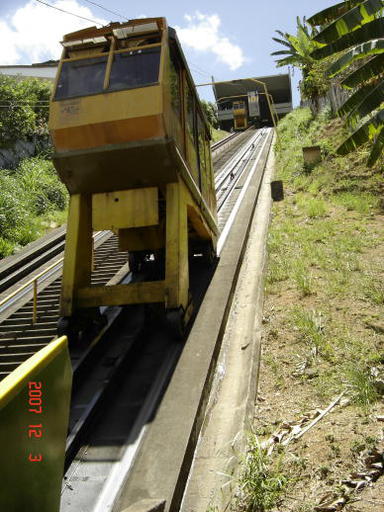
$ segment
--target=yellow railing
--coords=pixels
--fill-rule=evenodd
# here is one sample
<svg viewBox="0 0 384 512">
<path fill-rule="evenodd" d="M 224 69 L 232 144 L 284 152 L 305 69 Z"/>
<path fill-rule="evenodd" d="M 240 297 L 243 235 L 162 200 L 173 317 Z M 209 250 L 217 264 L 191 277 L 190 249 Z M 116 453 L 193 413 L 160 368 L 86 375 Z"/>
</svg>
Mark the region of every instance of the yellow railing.
<svg viewBox="0 0 384 512">
<path fill-rule="evenodd" d="M 21 286 L 6 297 L 0 301 L 0 309 L 5 305 L 11 300 L 23 291 L 31 285 L 33 289 L 33 304 L 32 321 L 32 325 L 36 324 L 37 318 L 38 294 L 38 281 L 45 276 L 52 270 L 57 266 L 64 261 L 64 257 L 62 257 L 59 259 L 37 275 L 29 280 Z M 95 264 L 95 258 L 94 245 L 92 245 L 92 270 L 94 270 Z M 98 231 L 93 234 L 94 239 L 98 236 L 104 232 Z"/>
<path fill-rule="evenodd" d="M 64 258 L 62 257 L 37 275 L 32 278 L 25 283 L 2 300 L 0 302 L 0 308 L 7 304 L 11 300 L 18 295 L 27 288 L 31 286 L 33 287 L 33 304 L 32 321 L 32 325 L 36 324 L 37 318 L 38 294 L 38 282 L 41 278 L 45 276 L 58 265 L 63 262 Z"/>
</svg>

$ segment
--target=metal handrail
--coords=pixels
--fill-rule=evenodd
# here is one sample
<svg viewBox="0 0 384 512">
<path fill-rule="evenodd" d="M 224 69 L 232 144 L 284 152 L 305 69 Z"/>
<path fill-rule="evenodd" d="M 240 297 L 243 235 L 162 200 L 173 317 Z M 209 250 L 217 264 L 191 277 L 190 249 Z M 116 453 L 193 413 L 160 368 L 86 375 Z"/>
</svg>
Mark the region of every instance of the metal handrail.
<svg viewBox="0 0 384 512">
<path fill-rule="evenodd" d="M 62 257 L 59 259 L 37 275 L 25 283 L 6 297 L 0 301 L 0 308 L 2 307 L 24 290 L 30 286 L 33 286 L 33 302 L 32 325 L 34 325 L 37 320 L 38 291 L 38 280 L 45 276 L 52 270 L 57 266 L 64 261 L 64 257 Z M 93 234 L 93 239 L 96 240 L 106 231 L 98 231 Z M 94 270 L 94 265 L 95 261 L 94 256 L 94 246 L 92 243 L 92 270 Z"/>
<path fill-rule="evenodd" d="M 37 275 L 32 278 L 25 283 L 6 297 L 0 301 L 0 308 L 6 304 L 25 289 L 32 285 L 33 287 L 33 305 L 32 324 L 34 325 L 37 320 L 37 309 L 38 281 L 58 265 L 64 261 L 64 256 L 59 259 Z"/>
</svg>

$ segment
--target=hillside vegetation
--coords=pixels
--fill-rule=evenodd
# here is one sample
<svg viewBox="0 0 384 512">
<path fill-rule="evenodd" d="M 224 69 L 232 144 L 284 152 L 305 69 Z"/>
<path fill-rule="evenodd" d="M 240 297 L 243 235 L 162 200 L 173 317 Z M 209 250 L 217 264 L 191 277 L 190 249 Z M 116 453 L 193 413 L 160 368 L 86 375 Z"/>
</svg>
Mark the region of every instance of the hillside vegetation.
<svg viewBox="0 0 384 512">
<path fill-rule="evenodd" d="M 57 176 L 50 158 L 51 154 L 48 138 L 48 103 L 51 89 L 48 83 L 37 80 L 18 80 L 10 77 L 0 76 L 0 149 L 11 149 L 17 141 L 33 141 L 36 156 L 20 160 L 14 169 L 0 169 L 0 258 L 11 254 L 20 247 L 43 235 L 47 229 L 58 226 L 64 222 L 68 197 L 66 189 Z"/>
<path fill-rule="evenodd" d="M 243 466 L 240 489 L 234 507 L 235 511 L 262 511 L 267 510 L 291 512 L 334 511 L 338 510 L 378 512 L 384 500 L 383 485 L 377 485 L 368 491 L 368 486 L 383 473 L 379 469 L 374 477 L 367 461 L 382 460 L 384 446 L 382 432 L 384 381 L 384 269 L 382 263 L 382 247 L 384 240 L 383 191 L 382 161 L 373 168 L 366 167 L 369 146 L 343 157 L 335 155 L 335 149 L 345 134 L 341 120 L 331 118 L 327 111 L 314 118 L 309 109 L 297 109 L 285 118 L 279 125 L 279 141 L 276 146 L 277 176 L 285 181 L 285 201 L 274 204 L 272 225 L 269 236 L 269 266 L 267 275 L 263 349 L 258 403 L 254 430 Z M 342 397 L 329 414 L 295 443 L 281 444 L 293 430 L 303 428 L 342 393 Z M 322 147 L 323 162 L 309 168 L 304 165 L 302 147 L 316 143 Z M 267 451 L 269 439 L 275 439 L 276 447 L 271 453 Z"/>
</svg>

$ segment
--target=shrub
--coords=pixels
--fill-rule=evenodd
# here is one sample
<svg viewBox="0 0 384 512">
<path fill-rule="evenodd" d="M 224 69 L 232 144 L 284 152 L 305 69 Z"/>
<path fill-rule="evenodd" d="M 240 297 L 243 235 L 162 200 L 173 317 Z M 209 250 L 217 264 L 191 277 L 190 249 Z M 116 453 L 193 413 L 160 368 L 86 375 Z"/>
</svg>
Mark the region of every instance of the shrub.
<svg viewBox="0 0 384 512">
<path fill-rule="evenodd" d="M 27 215 L 25 206 L 25 198 L 24 191 L 20 187 L 17 180 L 12 176 L 7 173 L 7 171 L 3 171 L 4 175 L 0 175 L 0 231 L 3 239 L 14 240 L 14 232 L 18 226 L 25 224 Z"/>
<path fill-rule="evenodd" d="M 65 187 L 60 181 L 51 161 L 37 157 L 24 159 L 17 169 L 12 171 L 3 170 L 0 176 L 0 258 L 11 254 L 15 247 L 24 245 L 32 241 L 42 234 L 48 213 L 51 217 L 54 212 L 65 210 L 68 202 L 68 194 Z"/>
<path fill-rule="evenodd" d="M 21 185 L 28 193 L 28 201 L 30 210 L 36 215 L 41 215 L 47 211 L 56 209 L 63 210 L 67 205 L 68 195 L 65 187 L 59 179 L 53 166 L 52 162 L 37 157 L 24 159 L 19 166 L 15 173 L 20 181 Z"/>
</svg>

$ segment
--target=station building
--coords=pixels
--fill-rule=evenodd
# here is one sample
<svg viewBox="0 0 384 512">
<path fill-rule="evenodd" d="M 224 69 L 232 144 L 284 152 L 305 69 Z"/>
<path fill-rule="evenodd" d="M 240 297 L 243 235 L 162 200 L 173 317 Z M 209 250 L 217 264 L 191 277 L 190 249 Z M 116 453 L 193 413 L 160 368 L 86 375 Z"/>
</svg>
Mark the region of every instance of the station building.
<svg viewBox="0 0 384 512">
<path fill-rule="evenodd" d="M 216 82 L 213 86 L 213 91 L 215 96 L 218 109 L 218 116 L 220 128 L 229 131 L 235 128 L 235 111 L 239 102 L 244 103 L 247 113 L 247 126 L 252 124 L 256 126 L 272 126 L 273 123 L 263 85 L 258 82 L 265 84 L 269 94 L 272 95 L 275 112 L 280 119 L 293 110 L 291 80 L 289 73 L 269 76 L 261 77 L 255 77 L 254 80 L 248 79 L 240 79 L 222 83 Z"/>
<path fill-rule="evenodd" d="M 58 61 L 54 60 L 44 62 L 40 63 L 36 63 L 28 65 L 0 65 L 0 75 L 12 76 L 21 80 L 28 78 L 34 78 L 47 81 L 54 82 L 56 75 L 58 67 Z"/>
</svg>

